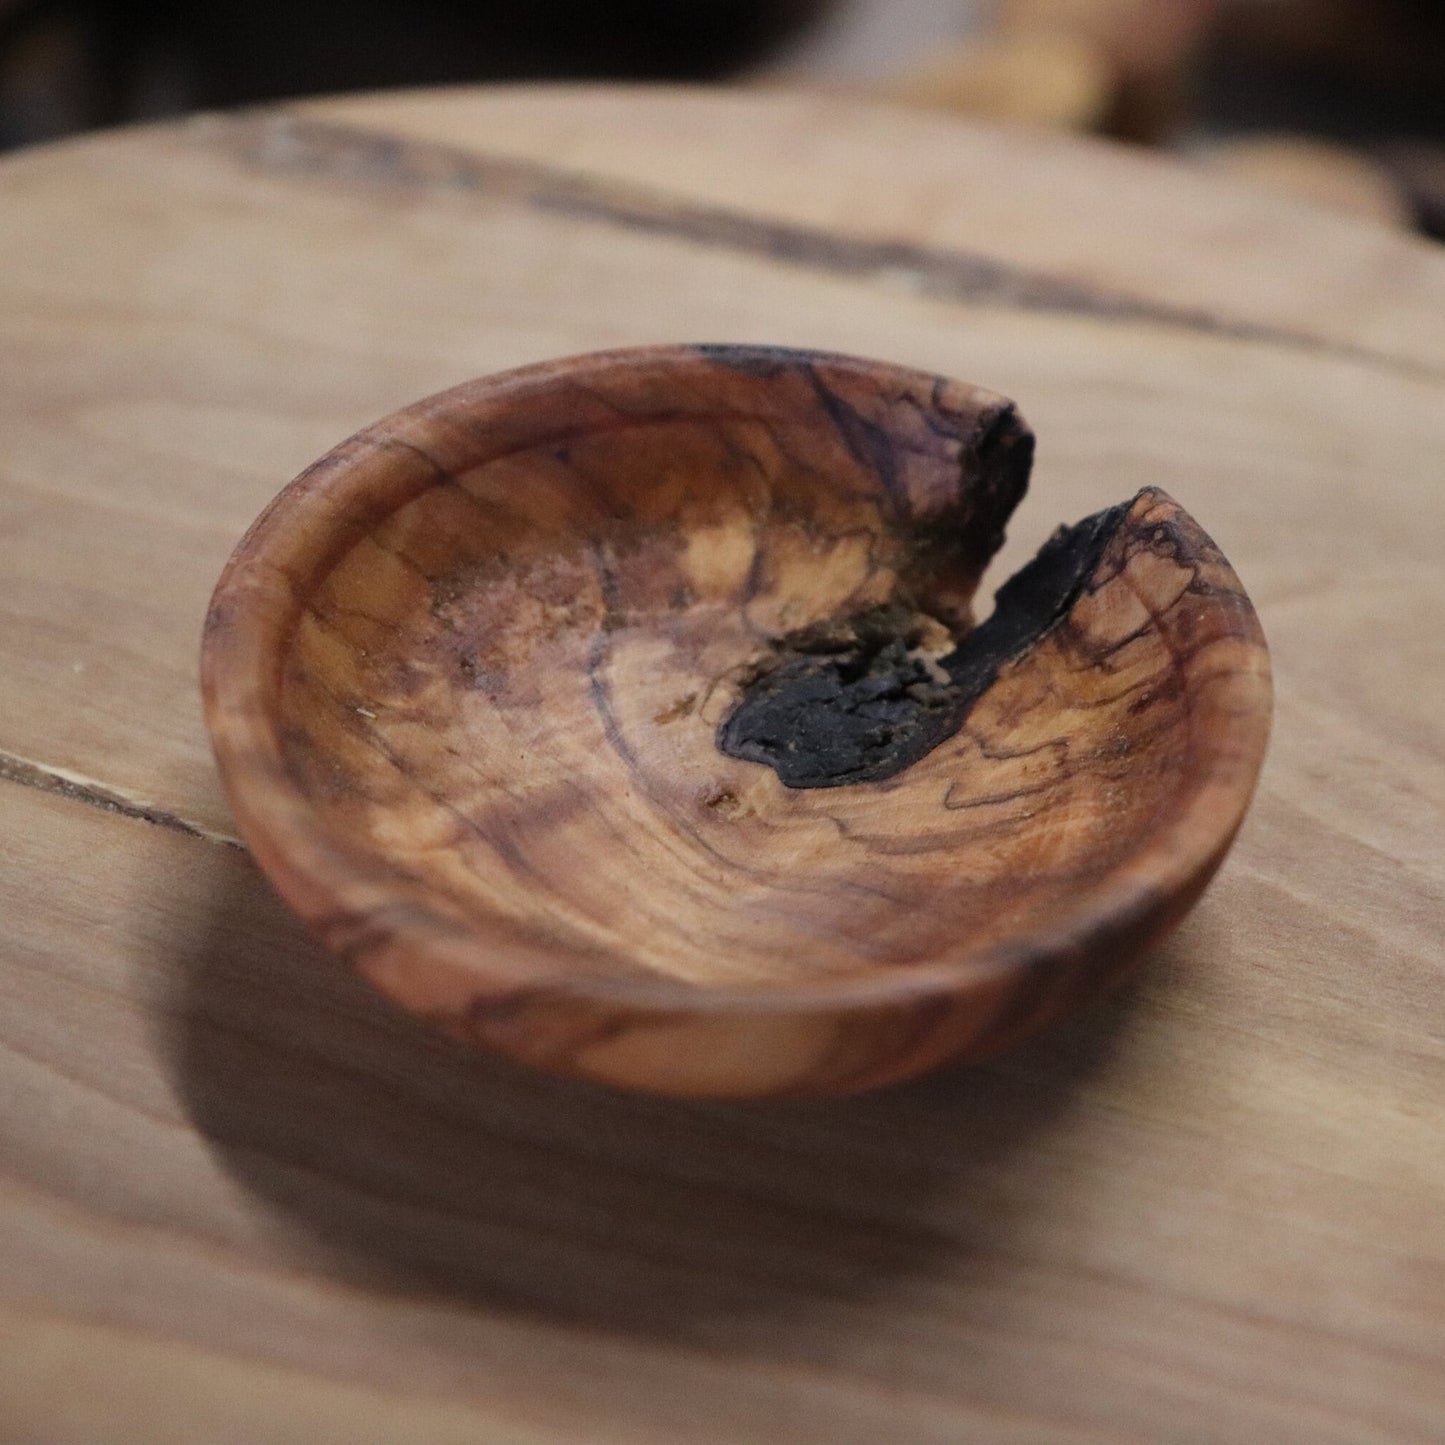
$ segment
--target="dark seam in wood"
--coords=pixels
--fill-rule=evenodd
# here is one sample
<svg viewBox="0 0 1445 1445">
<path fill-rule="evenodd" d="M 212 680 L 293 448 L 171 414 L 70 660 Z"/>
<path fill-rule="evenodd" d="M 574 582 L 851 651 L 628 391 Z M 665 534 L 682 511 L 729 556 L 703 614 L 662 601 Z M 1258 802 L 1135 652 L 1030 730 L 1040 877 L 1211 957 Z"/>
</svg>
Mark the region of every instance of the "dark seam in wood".
<svg viewBox="0 0 1445 1445">
<path fill-rule="evenodd" d="M 101 810 L 240 851 L 246 851 L 241 841 L 204 828 L 162 808 L 137 802 L 94 782 L 81 782 L 9 753 L 0 752 L 0 780 L 9 782 L 90 806 Z"/>
<path fill-rule="evenodd" d="M 254 168 L 274 173 L 292 171 L 355 184 L 483 194 L 582 221 L 658 235 L 834 275 L 875 280 L 905 279 L 915 294 L 936 299 L 992 303 L 1024 310 L 1086 316 L 1108 321 L 1137 322 L 1322 355 L 1432 381 L 1445 379 L 1443 367 L 1286 327 L 1226 317 L 1209 311 L 1061 277 L 965 251 L 896 239 L 848 236 L 803 223 L 759 217 L 626 182 L 597 180 L 562 168 L 399 137 L 348 123 L 318 120 L 280 110 L 260 110 L 224 119 L 205 117 L 206 134 Z"/>
</svg>

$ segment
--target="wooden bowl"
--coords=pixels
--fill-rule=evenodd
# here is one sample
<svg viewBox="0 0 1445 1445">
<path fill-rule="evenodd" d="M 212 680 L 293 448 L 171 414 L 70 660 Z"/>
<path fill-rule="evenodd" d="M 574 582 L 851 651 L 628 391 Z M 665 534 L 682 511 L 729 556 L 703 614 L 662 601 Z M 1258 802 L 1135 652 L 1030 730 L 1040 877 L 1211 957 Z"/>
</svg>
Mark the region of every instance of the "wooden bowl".
<svg viewBox="0 0 1445 1445">
<path fill-rule="evenodd" d="M 1027 483 L 1033 440 L 1011 403 L 990 391 L 879 363 L 767 348 L 695 346 L 602 353 L 485 378 L 409 407 L 342 444 L 287 487 L 241 542 L 218 584 L 207 623 L 202 670 L 208 722 L 240 832 L 279 891 L 329 946 L 403 1007 L 462 1037 L 548 1069 L 648 1091 L 719 1096 L 844 1093 L 902 1079 L 946 1060 L 994 1052 L 1116 981 L 1193 902 L 1220 862 L 1246 810 L 1266 746 L 1271 692 L 1265 644 L 1252 607 L 1225 558 L 1181 507 L 1155 489 L 1057 534 L 975 628 L 970 598 Z"/>
</svg>

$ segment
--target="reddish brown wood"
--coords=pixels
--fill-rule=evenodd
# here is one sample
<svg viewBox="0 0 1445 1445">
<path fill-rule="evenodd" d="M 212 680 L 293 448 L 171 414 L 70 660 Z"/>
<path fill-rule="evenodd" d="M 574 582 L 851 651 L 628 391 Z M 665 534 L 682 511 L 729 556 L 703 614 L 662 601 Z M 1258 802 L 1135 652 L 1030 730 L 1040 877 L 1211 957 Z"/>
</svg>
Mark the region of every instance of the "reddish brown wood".
<svg viewBox="0 0 1445 1445">
<path fill-rule="evenodd" d="M 1075 593 L 1000 660 L 951 736 L 888 778 L 819 788 L 787 788 L 769 767 L 722 753 L 717 732 L 749 685 L 801 631 L 843 627 L 885 603 L 909 618 L 912 654 L 939 668 L 971 628 L 971 596 L 1023 486 L 1031 440 L 1004 397 L 928 375 L 840 357 L 746 348 L 661 348 L 577 358 L 474 382 L 398 413 L 329 453 L 280 496 L 238 548 L 215 592 L 202 662 L 208 721 L 240 831 L 278 888 L 327 943 L 390 997 L 452 1032 L 541 1066 L 630 1087 L 718 1095 L 849 1092 L 1005 1046 L 1120 976 L 1199 893 L 1227 849 L 1251 795 L 1266 741 L 1271 693 L 1264 639 L 1236 576 L 1203 531 L 1164 493 L 1148 490 L 1118 512 Z"/>
</svg>

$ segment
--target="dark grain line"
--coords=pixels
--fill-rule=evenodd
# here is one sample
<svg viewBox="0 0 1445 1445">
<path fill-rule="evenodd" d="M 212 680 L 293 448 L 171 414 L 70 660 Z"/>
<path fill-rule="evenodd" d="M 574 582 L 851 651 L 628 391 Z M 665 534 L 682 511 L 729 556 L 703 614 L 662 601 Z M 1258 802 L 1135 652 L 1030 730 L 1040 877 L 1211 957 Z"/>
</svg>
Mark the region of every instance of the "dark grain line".
<svg viewBox="0 0 1445 1445">
<path fill-rule="evenodd" d="M 1062 771 L 1057 775 L 1035 784 L 1025 785 L 1006 791 L 963 798 L 954 801 L 959 786 L 957 781 L 951 782 L 945 792 L 941 806 L 948 811 L 962 811 L 1010 804 L 1020 799 L 1040 795 L 1058 787 L 1069 781 L 1068 775 Z"/>
<path fill-rule="evenodd" d="M 253 168 L 400 192 L 448 191 L 504 200 L 568 218 L 757 257 L 834 276 L 900 283 L 919 296 L 1145 324 L 1301 351 L 1432 381 L 1445 380 L 1445 368 L 1291 328 L 1241 319 L 1062 277 L 959 249 L 930 246 L 896 239 L 849 236 L 806 224 L 770 219 L 688 200 L 643 186 L 592 177 L 539 163 L 504 158 L 276 110 L 261 110 L 223 118 L 207 117 L 191 123 L 194 134 Z"/>
<path fill-rule="evenodd" d="M 244 852 L 244 846 L 238 838 L 211 830 L 155 805 L 141 803 L 92 780 L 79 778 L 58 770 L 34 763 L 9 753 L 0 752 L 0 780 L 28 787 L 125 817 Z"/>
</svg>

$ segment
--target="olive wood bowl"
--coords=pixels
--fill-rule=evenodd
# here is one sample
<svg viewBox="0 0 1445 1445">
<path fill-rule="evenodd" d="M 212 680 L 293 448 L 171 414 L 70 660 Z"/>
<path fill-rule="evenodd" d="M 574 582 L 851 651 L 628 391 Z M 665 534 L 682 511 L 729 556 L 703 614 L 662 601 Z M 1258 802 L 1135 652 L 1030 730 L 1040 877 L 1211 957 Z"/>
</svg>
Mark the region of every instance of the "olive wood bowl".
<svg viewBox="0 0 1445 1445">
<path fill-rule="evenodd" d="M 218 584 L 207 621 L 202 678 L 213 745 L 241 834 L 276 887 L 322 940 L 390 998 L 455 1035 L 551 1070 L 652 1092 L 724 1096 L 849 1093 L 1002 1048 L 1117 981 L 1193 903 L 1222 859 L 1246 810 L 1266 746 L 1271 698 L 1266 647 L 1252 606 L 1221 552 L 1182 508 L 1156 489 L 1058 532 L 975 626 L 971 598 L 1026 485 L 1034 440 L 1009 400 L 987 390 L 880 363 L 773 348 L 680 346 L 589 355 L 481 379 L 411 406 L 337 447 L 283 491 L 241 542 Z"/>
</svg>

